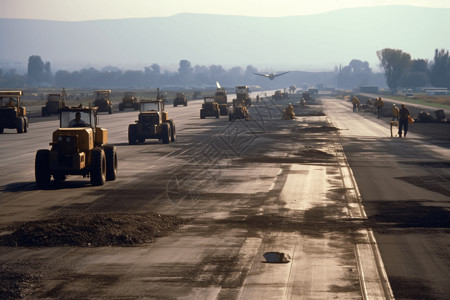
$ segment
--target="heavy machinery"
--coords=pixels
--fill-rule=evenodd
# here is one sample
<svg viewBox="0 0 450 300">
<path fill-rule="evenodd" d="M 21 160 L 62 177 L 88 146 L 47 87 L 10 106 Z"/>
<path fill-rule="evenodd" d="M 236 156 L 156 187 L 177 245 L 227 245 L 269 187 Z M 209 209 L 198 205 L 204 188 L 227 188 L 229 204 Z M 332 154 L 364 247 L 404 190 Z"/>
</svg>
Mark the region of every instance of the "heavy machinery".
<svg viewBox="0 0 450 300">
<path fill-rule="evenodd" d="M 237 101 L 242 102 L 240 101 L 244 101 L 247 107 L 250 107 L 251 105 L 251 101 L 249 87 L 247 86 L 236 86 L 236 91 Z"/>
<path fill-rule="evenodd" d="M 122 103 L 119 104 L 119 111 L 124 111 L 124 109 L 130 108 L 135 110 L 139 110 L 139 98 L 134 95 L 137 93 L 133 92 L 124 92 L 124 95 L 122 99 Z"/>
<path fill-rule="evenodd" d="M 302 98 L 304 98 L 306 102 L 308 102 L 312 101 L 311 94 L 309 92 L 305 91 L 306 92 L 302 92 Z"/>
<path fill-rule="evenodd" d="M 23 94 L 22 91 L 0 91 L 0 134 L 3 134 L 5 128 L 10 129 L 16 129 L 18 133 L 24 133 L 28 131 L 28 118 L 26 114 L 26 108 L 22 106 L 20 101 Z"/>
<path fill-rule="evenodd" d="M 173 106 L 176 107 L 179 105 L 187 106 L 187 99 L 184 93 L 178 93 L 177 92 L 176 97 L 173 102 Z"/>
<path fill-rule="evenodd" d="M 42 117 L 49 116 L 52 114 L 58 114 L 60 109 L 61 109 L 65 106 L 65 102 L 61 93 L 49 93 L 47 97 L 47 101 L 45 106 L 41 108 L 41 113 Z"/>
<path fill-rule="evenodd" d="M 167 144 L 176 140 L 176 130 L 174 121 L 168 117 L 168 113 L 164 109 L 164 100 L 140 100 L 140 112 L 136 124 L 130 124 L 128 130 L 128 136 L 129 144 L 132 145 L 145 142 L 145 139 L 156 139 L 161 140 L 163 144 Z"/>
<path fill-rule="evenodd" d="M 229 115 L 229 121 L 234 121 L 237 119 L 241 119 L 248 120 L 249 118 L 249 116 L 247 108 L 244 101 L 242 101 L 240 102 L 235 99 L 233 102 L 233 106 L 229 111 L 228 117 Z"/>
<path fill-rule="evenodd" d="M 203 102 L 202 107 L 200 110 L 200 117 L 201 119 L 205 119 L 205 117 L 214 117 L 219 118 L 220 116 L 220 111 L 219 104 L 216 102 L 215 97 L 204 97 L 204 104 Z"/>
<path fill-rule="evenodd" d="M 57 182 L 61 182 L 65 180 L 68 175 L 80 175 L 84 177 L 89 177 L 92 185 L 99 186 L 104 184 L 106 180 L 111 181 L 116 180 L 118 163 L 117 158 L 117 151 L 115 146 L 107 144 L 107 130 L 102 128 L 98 127 L 97 107 L 65 107 L 60 110 L 60 128 L 53 132 L 51 146 L 51 150 L 45 149 L 37 150 L 35 161 L 35 178 L 37 186 L 41 188 L 47 187 L 51 181 L 51 176 Z"/>
<path fill-rule="evenodd" d="M 113 109 L 112 101 L 110 100 L 111 90 L 97 90 L 93 92 L 95 92 L 96 96 L 94 103 L 94 106 L 98 107 L 98 112 L 107 112 L 112 115 Z"/>
<path fill-rule="evenodd" d="M 226 90 L 222 87 L 220 85 L 218 81 L 216 81 L 217 89 L 215 95 L 215 99 L 216 101 L 219 105 L 220 115 L 225 115 L 225 117 L 228 113 L 227 95 Z"/>
<path fill-rule="evenodd" d="M 289 97 L 289 94 L 286 92 L 284 92 L 280 90 L 276 90 L 274 94 L 273 96 L 272 94 L 272 99 L 275 100 L 280 100 L 285 99 Z"/>
</svg>

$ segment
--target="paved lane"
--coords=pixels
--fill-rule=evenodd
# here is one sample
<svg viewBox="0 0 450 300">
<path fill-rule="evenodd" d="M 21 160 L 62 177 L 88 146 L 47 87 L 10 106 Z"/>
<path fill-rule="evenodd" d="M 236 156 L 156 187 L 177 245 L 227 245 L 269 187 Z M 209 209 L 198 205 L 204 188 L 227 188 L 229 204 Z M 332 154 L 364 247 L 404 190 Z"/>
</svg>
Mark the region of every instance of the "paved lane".
<svg viewBox="0 0 450 300">
<path fill-rule="evenodd" d="M 0 248 L 0 264 L 13 268 L 26 260 L 30 265 L 26 275 L 44 274 L 34 283 L 33 296 L 49 298 L 109 298 L 251 299 L 352 299 L 389 297 L 388 285 L 382 283 L 381 261 L 377 260 L 370 234 L 366 227 L 357 192 L 336 134 L 320 111 L 320 106 L 296 107 L 298 118 L 292 121 L 279 120 L 286 103 L 274 103 L 268 99 L 250 108 L 251 120 L 231 122 L 227 118 L 199 120 L 200 101 L 191 102 L 187 107 L 168 107 L 169 116 L 176 121 L 178 141 L 165 146 L 155 141 L 133 146 L 127 145 L 127 126 L 136 119 L 136 112 L 100 116 L 101 125 L 109 130 L 109 142 L 118 146 L 119 160 L 118 180 L 93 188 L 87 180 L 73 176 L 68 182 L 47 190 L 37 190 L 34 185 L 34 153 L 39 148 L 46 148 L 51 133 L 56 125 L 54 121 L 30 125 L 30 133 L 22 136 L 3 135 L 0 162 L 10 170 L 17 170 L 15 175 L 1 174 L 2 190 L 0 197 L 0 226 L 6 226 L 12 222 L 36 220 L 68 215 L 121 212 L 154 212 L 190 218 L 189 222 L 170 235 L 138 247 L 96 247 Z M 268 251 L 282 251 L 291 256 L 291 263 L 265 264 L 263 254 Z M 7 153 L 13 147 L 24 168 L 15 169 L 14 156 Z M 24 137 L 34 140 L 34 147 L 21 148 L 17 146 L 26 144 Z"/>
<path fill-rule="evenodd" d="M 350 104 L 334 99 L 328 99 L 324 101 L 327 114 L 336 127 L 341 128 L 340 138 L 360 191 L 369 218 L 374 224 L 376 238 L 394 294 L 398 299 L 447 299 L 450 292 L 448 281 L 450 274 L 450 260 L 448 250 L 450 239 L 449 231 L 450 225 L 450 126 L 442 124 L 411 124 L 407 139 L 391 138 L 387 119 L 378 119 L 372 114 L 351 112 Z"/>
</svg>

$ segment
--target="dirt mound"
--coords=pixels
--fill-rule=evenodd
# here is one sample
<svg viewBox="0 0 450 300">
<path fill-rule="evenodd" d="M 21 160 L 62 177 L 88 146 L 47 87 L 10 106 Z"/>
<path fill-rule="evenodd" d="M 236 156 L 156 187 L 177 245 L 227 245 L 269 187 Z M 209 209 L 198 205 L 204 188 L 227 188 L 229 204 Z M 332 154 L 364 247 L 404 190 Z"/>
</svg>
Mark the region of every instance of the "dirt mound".
<svg viewBox="0 0 450 300">
<path fill-rule="evenodd" d="M 304 149 L 306 150 L 302 150 L 294 154 L 297 156 L 313 158 L 323 158 L 325 159 L 334 157 L 334 155 L 320 150 L 314 149 Z"/>
<path fill-rule="evenodd" d="M 13 233 L 0 236 L 0 246 L 41 247 L 68 246 L 92 246 L 96 247 L 105 246 L 129 246 L 151 242 L 158 237 L 165 236 L 187 221 L 181 218 L 153 213 L 138 214 L 128 213 L 121 214 L 94 214 L 63 217 L 55 219 L 29 222 L 17 224 L 7 228 Z"/>
<path fill-rule="evenodd" d="M 328 132 L 334 132 L 340 130 L 340 129 L 333 126 L 322 126 L 320 127 L 306 127 L 296 128 L 292 131 L 301 132 L 319 133 Z"/>
<path fill-rule="evenodd" d="M 4 266 L 4 265 L 0 267 L 0 299 L 18 299 L 22 298 L 27 295 L 32 293 L 34 289 L 38 284 L 39 280 L 38 276 L 31 275 L 26 273 L 21 270 L 20 266 Z"/>
</svg>

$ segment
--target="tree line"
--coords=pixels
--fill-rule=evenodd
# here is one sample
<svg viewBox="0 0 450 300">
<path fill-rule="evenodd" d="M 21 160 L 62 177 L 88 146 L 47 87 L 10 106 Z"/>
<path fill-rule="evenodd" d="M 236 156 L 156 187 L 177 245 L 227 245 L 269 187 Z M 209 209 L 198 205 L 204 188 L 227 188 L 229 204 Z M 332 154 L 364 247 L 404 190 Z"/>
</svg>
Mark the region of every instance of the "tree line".
<svg viewBox="0 0 450 300">
<path fill-rule="evenodd" d="M 144 70 L 128 70 L 124 71 L 116 67 L 111 66 L 105 67 L 99 70 L 92 67 L 74 71 L 58 70 L 53 74 L 51 71 L 51 63 L 42 61 L 41 56 L 30 56 L 28 62 L 28 72 L 24 75 L 19 75 L 13 70 L 3 73 L 0 68 L 0 88 L 16 87 L 20 88 L 25 87 L 32 87 L 49 86 L 73 88 L 155 88 L 160 86 L 199 87 L 206 85 L 215 86 L 215 81 L 219 81 L 223 85 L 233 86 L 244 82 L 247 84 L 253 84 L 255 80 L 253 72 L 257 72 L 257 69 L 250 65 L 244 69 L 240 67 L 234 67 L 228 70 L 219 65 L 212 65 L 208 66 L 198 65 L 193 66 L 188 60 L 180 60 L 177 72 L 162 71 L 161 66 L 156 63 L 144 68 Z"/>
<path fill-rule="evenodd" d="M 47 86 L 73 88 L 145 88 L 168 87 L 172 86 L 175 88 L 213 86 L 216 80 L 224 86 L 233 86 L 241 84 L 254 85 L 263 85 L 270 82 L 252 74 L 259 71 L 254 67 L 249 65 L 244 69 L 240 67 L 234 67 L 227 70 L 220 65 L 197 65 L 193 66 L 189 60 L 180 60 L 177 72 L 162 71 L 161 66 L 155 63 L 141 70 L 128 70 L 124 71 L 116 67 L 109 66 L 98 70 L 92 67 L 74 71 L 59 70 L 53 74 L 51 70 L 51 63 L 43 61 L 40 56 L 34 55 L 29 57 L 27 74 L 21 75 L 12 70 L 4 71 L 0 68 L 0 88 L 17 88 Z M 413 88 L 429 86 L 450 88 L 450 58 L 448 49 L 435 50 L 434 59 L 430 61 L 426 59 L 412 59 L 410 54 L 396 49 L 385 48 L 376 52 L 384 75 L 384 80 L 379 73 L 374 73 L 370 67 L 368 62 L 354 59 L 346 66 L 336 67 L 334 71 L 336 77 L 335 84 L 337 88 L 351 89 L 356 87 L 372 85 L 380 87 L 386 85 L 394 92 L 401 88 Z"/>
<path fill-rule="evenodd" d="M 426 59 L 412 59 L 410 54 L 397 49 L 387 48 L 377 51 L 377 55 L 380 61 L 380 65 L 384 72 L 387 84 L 391 90 L 395 92 L 400 88 L 413 88 L 429 86 L 446 88 L 450 89 L 450 62 L 449 51 L 444 49 L 440 50 L 436 49 L 434 55 L 434 59 L 430 61 Z"/>
</svg>

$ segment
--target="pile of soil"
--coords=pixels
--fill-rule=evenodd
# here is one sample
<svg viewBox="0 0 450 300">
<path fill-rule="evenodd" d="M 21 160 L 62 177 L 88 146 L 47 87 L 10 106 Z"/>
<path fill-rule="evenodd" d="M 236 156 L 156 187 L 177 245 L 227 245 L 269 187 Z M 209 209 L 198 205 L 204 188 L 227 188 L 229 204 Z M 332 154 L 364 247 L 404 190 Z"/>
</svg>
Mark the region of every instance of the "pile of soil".
<svg viewBox="0 0 450 300">
<path fill-rule="evenodd" d="M 38 276 L 28 274 L 21 269 L 21 266 L 14 265 L 12 266 L 4 266 L 3 264 L 0 268 L 0 299 L 17 299 L 22 298 L 32 293 L 40 280 Z"/>
<path fill-rule="evenodd" d="M 340 129 L 333 126 L 322 126 L 320 127 L 301 127 L 293 129 L 293 131 L 300 132 L 319 133 L 330 132 L 334 132 L 340 130 Z"/>
<path fill-rule="evenodd" d="M 165 236 L 187 221 L 181 218 L 153 213 L 136 214 L 132 213 L 109 214 L 94 214 L 70 216 L 47 220 L 36 221 L 16 224 L 8 228 L 12 233 L 0 236 L 0 246 L 18 247 L 43 247 L 66 246 L 80 246 L 84 247 L 89 246 L 95 247 L 108 246 L 131 246 L 145 243 L 152 242 L 155 238 Z"/>
<path fill-rule="evenodd" d="M 325 159 L 334 157 L 334 155 L 320 150 L 314 149 L 304 149 L 306 150 L 302 150 L 294 154 L 297 156 L 307 157 L 312 158 L 321 158 Z"/>
</svg>

